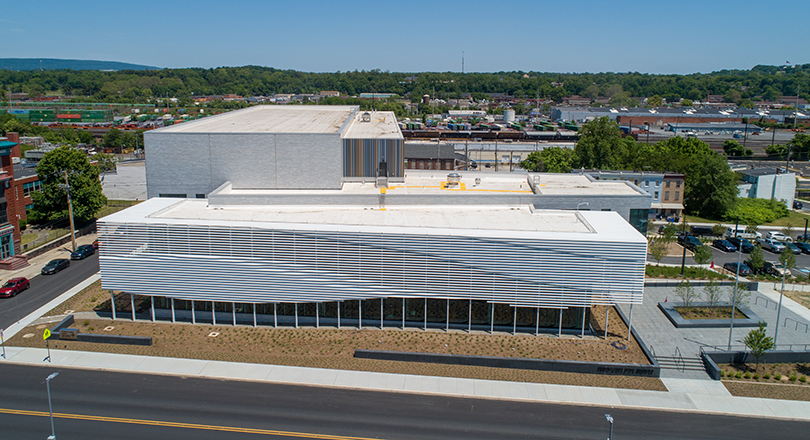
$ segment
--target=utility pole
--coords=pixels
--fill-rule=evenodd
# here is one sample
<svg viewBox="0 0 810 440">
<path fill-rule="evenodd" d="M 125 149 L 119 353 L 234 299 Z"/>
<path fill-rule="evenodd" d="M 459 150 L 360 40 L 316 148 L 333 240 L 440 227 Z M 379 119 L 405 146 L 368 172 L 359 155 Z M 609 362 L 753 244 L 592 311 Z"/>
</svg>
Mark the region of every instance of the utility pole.
<svg viewBox="0 0 810 440">
<path fill-rule="evenodd" d="M 65 181 L 65 185 L 59 185 L 60 188 L 66 191 L 67 195 L 70 223 L 71 235 L 72 243 L 72 250 L 76 251 L 75 229 L 73 212 L 71 194 L 71 188 L 68 182 L 68 173 L 66 169 L 64 172 Z"/>
</svg>

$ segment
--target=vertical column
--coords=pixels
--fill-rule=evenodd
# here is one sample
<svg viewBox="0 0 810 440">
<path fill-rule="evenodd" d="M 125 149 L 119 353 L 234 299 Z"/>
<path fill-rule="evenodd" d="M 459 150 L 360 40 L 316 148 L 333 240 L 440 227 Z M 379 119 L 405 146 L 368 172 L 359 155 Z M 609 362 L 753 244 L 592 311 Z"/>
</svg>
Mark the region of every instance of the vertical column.
<svg viewBox="0 0 810 440">
<path fill-rule="evenodd" d="M 195 304 L 195 300 L 191 300 L 191 304 L 192 320 L 192 324 L 196 324 Z"/>
<path fill-rule="evenodd" d="M 380 314 L 380 329 L 383 329 L 384 327 L 384 299 L 382 298 L 380 298 L 381 311 Z"/>
<path fill-rule="evenodd" d="M 468 333 L 471 333 L 471 300 L 472 302 L 471 298 L 468 303 Z"/>
<path fill-rule="evenodd" d="M 341 306 L 341 302 L 339 301 L 337 301 L 337 328 L 340 329 L 341 325 L 340 310 Z"/>
<path fill-rule="evenodd" d="M 402 328 L 404 331 L 405 327 L 405 298 L 402 298 Z"/>
<path fill-rule="evenodd" d="M 632 318 L 633 308 L 633 304 L 631 304 L 630 307 L 629 317 L 628 328 L 627 340 L 629 341 L 631 335 L 632 325 Z"/>
<path fill-rule="evenodd" d="M 423 331 L 426 331 L 427 329 L 427 298 L 425 298 L 424 301 L 424 324 Z"/>
<path fill-rule="evenodd" d="M 298 310 L 297 312 L 298 303 L 294 303 L 294 308 L 295 324 L 295 328 L 298 328 Z"/>
<path fill-rule="evenodd" d="M 277 328 L 277 303 L 274 303 L 274 328 Z"/>
<path fill-rule="evenodd" d="M 216 326 L 215 306 L 215 302 L 212 301 L 211 303 L 212 309 L 212 325 Z"/>
<path fill-rule="evenodd" d="M 154 297 L 155 296 L 150 296 L 151 302 L 151 321 L 154 322 L 155 322 Z"/>
<path fill-rule="evenodd" d="M 232 302 L 232 310 L 233 326 L 236 326 L 236 317 L 235 306 L 235 302 Z"/>
<path fill-rule="evenodd" d="M 538 307 L 537 306 L 536 317 L 536 330 L 535 335 L 538 336 L 539 334 L 539 312 L 540 308 Z"/>
<path fill-rule="evenodd" d="M 253 313 L 253 326 L 254 328 L 257 327 L 257 323 L 256 308 L 256 303 L 253 303 L 252 311 Z"/>
<path fill-rule="evenodd" d="M 446 318 L 446 332 L 449 331 L 449 299 L 447 299 Z"/>
<path fill-rule="evenodd" d="M 171 309 L 172 319 L 172 323 L 174 323 L 176 322 L 175 313 L 175 309 L 174 298 L 171 298 Z"/>
<path fill-rule="evenodd" d="M 362 300 L 360 299 L 358 299 L 358 329 L 362 329 Z"/>
<path fill-rule="evenodd" d="M 608 330 L 608 326 L 609 308 L 611 306 L 607 305 L 606 305 L 606 310 L 605 329 L 604 338 L 607 339 Z"/>
<path fill-rule="evenodd" d="M 491 306 L 491 325 L 490 334 L 493 334 L 494 332 L 494 303 L 492 303 Z"/>
<path fill-rule="evenodd" d="M 110 291 L 111 297 L 111 302 L 112 318 L 113 322 L 116 318 L 115 297 L 114 293 L 111 289 Z"/>
<path fill-rule="evenodd" d="M 134 322 L 136 319 L 135 307 L 134 302 L 134 294 L 130 294 L 131 302 L 131 309 L 132 321 Z"/>
<path fill-rule="evenodd" d="M 316 328 L 319 328 L 319 303 L 315 303 L 316 311 Z"/>
<path fill-rule="evenodd" d="M 561 337 L 562 331 L 562 314 L 563 308 L 559 309 L 559 326 L 558 337 Z"/>
<path fill-rule="evenodd" d="M 587 308 L 583 306 L 582 325 L 581 339 L 582 338 L 584 338 L 586 321 L 586 314 Z"/>
<path fill-rule="evenodd" d="M 517 307 L 513 307 L 513 335 L 517 334 L 516 333 L 516 323 Z M 510 160 L 511 162 L 511 157 Z"/>
</svg>

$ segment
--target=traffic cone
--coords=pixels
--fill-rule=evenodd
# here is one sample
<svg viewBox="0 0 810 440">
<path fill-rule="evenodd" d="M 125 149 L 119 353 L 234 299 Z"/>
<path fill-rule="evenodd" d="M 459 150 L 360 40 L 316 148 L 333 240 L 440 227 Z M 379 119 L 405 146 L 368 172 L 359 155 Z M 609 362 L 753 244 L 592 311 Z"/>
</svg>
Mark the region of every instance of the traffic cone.
<svg viewBox="0 0 810 440">
<path fill-rule="evenodd" d="M 710 268 L 712 269 L 716 268 L 714 267 L 714 263 L 712 260 Z"/>
<path fill-rule="evenodd" d="M 665 302 L 668 302 L 668 297 L 669 296 L 665 297 Z"/>
</svg>

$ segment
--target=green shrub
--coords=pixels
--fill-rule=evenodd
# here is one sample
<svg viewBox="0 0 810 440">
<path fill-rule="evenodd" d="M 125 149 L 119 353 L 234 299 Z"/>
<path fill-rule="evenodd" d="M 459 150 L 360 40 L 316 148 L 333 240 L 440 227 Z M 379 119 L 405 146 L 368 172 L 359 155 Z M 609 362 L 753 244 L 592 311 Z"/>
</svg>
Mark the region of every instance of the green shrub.
<svg viewBox="0 0 810 440">
<path fill-rule="evenodd" d="M 746 379 L 750 379 L 751 377 L 751 376 L 750 372 L 745 372 L 744 377 Z"/>
<path fill-rule="evenodd" d="M 761 199 L 741 198 L 735 207 L 727 211 L 725 215 L 725 219 L 732 222 L 737 221 L 735 217 L 739 217 L 739 223 L 748 225 L 753 224 L 760 225 L 772 222 L 777 219 L 787 216 L 789 212 L 784 202 L 767 199 Z"/>
<path fill-rule="evenodd" d="M 726 372 L 725 370 L 721 370 L 720 374 L 721 378 L 724 377 L 726 377 Z"/>
<path fill-rule="evenodd" d="M 806 375 L 803 375 L 799 377 L 799 381 L 803 383 L 806 383 L 807 382 L 807 378 Z"/>
<path fill-rule="evenodd" d="M 22 231 L 26 229 L 27 225 L 27 221 L 24 219 L 20 219 L 19 222 L 19 229 Z"/>
<path fill-rule="evenodd" d="M 791 373 L 789 377 L 789 381 L 794 382 L 797 380 L 797 375 L 795 373 Z"/>
<path fill-rule="evenodd" d="M 781 380 L 782 378 L 782 374 L 777 372 L 778 373 L 775 373 L 773 377 L 774 377 L 775 380 Z"/>
<path fill-rule="evenodd" d="M 760 378 L 760 377 L 759 373 L 755 373 L 753 376 L 754 381 L 755 380 L 759 380 Z"/>
<path fill-rule="evenodd" d="M 741 371 L 737 371 L 735 375 L 735 378 L 739 379 L 742 378 L 742 373 Z"/>
<path fill-rule="evenodd" d="M 771 378 L 771 375 L 768 373 L 764 373 L 763 378 L 767 380 Z"/>
</svg>

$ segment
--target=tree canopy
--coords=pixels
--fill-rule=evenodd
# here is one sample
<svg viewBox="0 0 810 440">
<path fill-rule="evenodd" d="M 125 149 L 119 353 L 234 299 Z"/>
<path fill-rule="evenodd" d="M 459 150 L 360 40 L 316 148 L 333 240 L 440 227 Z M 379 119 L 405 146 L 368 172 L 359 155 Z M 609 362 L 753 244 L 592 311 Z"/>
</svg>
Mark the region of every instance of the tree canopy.
<svg viewBox="0 0 810 440">
<path fill-rule="evenodd" d="M 42 186 L 42 190 L 32 193 L 32 199 L 35 205 L 28 215 L 30 222 L 37 223 L 68 218 L 68 204 L 65 190 L 58 186 L 64 184 L 66 173 L 70 188 L 74 217 L 80 221 L 89 220 L 106 202 L 99 179 L 99 168 L 90 163 L 86 155 L 80 151 L 67 146 L 63 146 L 45 154 L 36 169 Z"/>
</svg>

